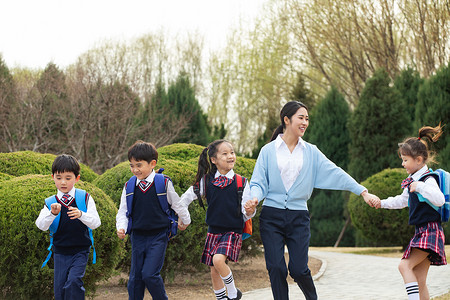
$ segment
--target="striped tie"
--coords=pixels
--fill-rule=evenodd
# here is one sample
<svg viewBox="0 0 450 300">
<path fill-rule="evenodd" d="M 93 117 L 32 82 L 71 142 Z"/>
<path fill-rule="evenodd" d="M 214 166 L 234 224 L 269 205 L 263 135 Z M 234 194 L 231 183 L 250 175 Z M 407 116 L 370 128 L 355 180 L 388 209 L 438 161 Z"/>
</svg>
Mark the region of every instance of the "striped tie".
<svg viewBox="0 0 450 300">
<path fill-rule="evenodd" d="M 150 186 L 150 184 L 145 180 L 141 180 L 139 183 L 139 187 L 141 191 L 145 193 L 148 189 Z"/>
<path fill-rule="evenodd" d="M 223 188 L 229 185 L 233 182 L 233 179 L 230 179 L 225 176 L 221 175 L 215 179 L 212 183 L 216 186 L 222 188 Z"/>
<path fill-rule="evenodd" d="M 409 186 L 414 180 L 413 181 L 412 177 L 407 177 L 409 178 L 404 179 L 401 184 L 401 188 L 404 189 L 408 187 L 409 187 Z"/>
<path fill-rule="evenodd" d="M 61 201 L 67 206 L 72 202 L 73 198 L 73 197 L 68 194 L 64 194 L 62 197 Z"/>
</svg>

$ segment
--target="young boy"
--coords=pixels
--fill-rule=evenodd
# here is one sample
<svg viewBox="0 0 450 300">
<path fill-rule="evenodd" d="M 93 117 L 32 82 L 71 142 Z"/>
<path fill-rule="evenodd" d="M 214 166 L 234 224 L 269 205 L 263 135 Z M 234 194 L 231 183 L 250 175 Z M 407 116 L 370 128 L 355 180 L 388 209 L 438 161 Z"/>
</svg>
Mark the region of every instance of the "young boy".
<svg viewBox="0 0 450 300">
<path fill-rule="evenodd" d="M 58 156 L 54 161 L 52 167 L 52 177 L 55 183 L 57 190 L 56 199 L 55 203 L 51 204 L 51 209 L 44 205 L 36 221 L 37 227 L 43 231 L 47 231 L 56 218 L 59 214 L 59 225 L 57 231 L 53 234 L 54 256 L 54 288 L 55 300 L 66 299 L 85 299 L 85 292 L 82 279 L 84 275 L 89 255 L 91 243 L 88 228 L 94 229 L 100 226 L 101 222 L 94 201 L 90 195 L 86 193 L 85 199 L 81 200 L 79 199 L 75 200 L 75 191 L 74 184 L 80 180 L 80 167 L 78 161 L 72 156 L 63 154 Z M 87 209 L 85 213 L 78 209 L 77 202 L 85 200 Z"/>
<path fill-rule="evenodd" d="M 138 141 L 128 149 L 128 157 L 131 171 L 136 177 L 136 182 L 131 207 L 128 207 L 126 197 L 126 183 L 123 190 L 119 209 L 116 219 L 117 234 L 120 239 L 124 238 L 127 233 L 131 233 L 131 242 L 132 248 L 131 267 L 128 284 L 129 299 L 143 299 L 146 287 L 154 300 L 168 299 L 160 272 L 162 268 L 168 241 L 167 232 L 170 223 L 167 215 L 162 209 L 157 196 L 154 183 L 155 173 L 154 169 L 157 163 L 158 155 L 156 148 L 150 143 Z M 167 179 L 167 202 L 179 216 L 178 229 L 183 230 L 191 223 L 189 212 L 174 189 L 172 182 Z M 132 228 L 127 228 L 130 223 Z"/>
</svg>

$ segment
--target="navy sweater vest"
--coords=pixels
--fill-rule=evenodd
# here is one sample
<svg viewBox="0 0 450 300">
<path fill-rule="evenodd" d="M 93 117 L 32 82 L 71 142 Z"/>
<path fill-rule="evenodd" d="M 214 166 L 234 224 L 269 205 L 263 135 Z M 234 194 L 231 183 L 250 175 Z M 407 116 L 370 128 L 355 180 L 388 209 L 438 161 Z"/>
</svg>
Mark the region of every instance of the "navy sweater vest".
<svg viewBox="0 0 450 300">
<path fill-rule="evenodd" d="M 242 233 L 244 223 L 240 204 L 238 199 L 236 179 L 233 183 L 222 189 L 214 185 L 212 182 L 215 178 L 209 178 L 206 190 L 206 197 L 208 204 L 206 216 L 206 222 L 209 227 L 208 230 L 211 233 L 222 233 L 231 232 Z"/>
<path fill-rule="evenodd" d="M 82 223 L 79 219 L 70 219 L 68 215 L 68 209 L 57 197 L 57 200 L 61 205 L 60 219 L 58 229 L 55 233 L 53 238 L 54 248 L 54 252 L 58 254 L 71 255 L 84 251 L 88 252 L 91 245 L 91 241 L 89 236 L 88 227 Z M 75 199 L 69 206 L 77 207 Z"/>
<path fill-rule="evenodd" d="M 409 224 L 412 225 L 420 226 L 430 222 L 441 222 L 441 218 L 439 213 L 426 202 L 420 202 L 417 194 L 409 192 Z M 424 180 L 430 177 L 425 177 L 420 179 L 420 181 L 426 181 Z M 434 179 L 428 179 L 433 181 Z"/>
<path fill-rule="evenodd" d="M 132 231 L 141 235 L 154 235 L 162 231 L 166 231 L 169 225 L 169 221 L 166 213 L 162 209 L 157 196 L 154 181 L 152 184 L 144 194 L 139 187 L 135 187 L 134 194 L 132 212 L 131 216 L 132 220 Z"/>
</svg>

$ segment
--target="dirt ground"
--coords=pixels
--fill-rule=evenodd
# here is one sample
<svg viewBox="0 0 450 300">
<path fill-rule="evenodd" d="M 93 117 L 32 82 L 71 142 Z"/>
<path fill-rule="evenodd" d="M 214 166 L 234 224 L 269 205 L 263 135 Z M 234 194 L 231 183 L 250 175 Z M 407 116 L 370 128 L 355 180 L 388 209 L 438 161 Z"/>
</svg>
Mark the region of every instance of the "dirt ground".
<svg viewBox="0 0 450 300">
<path fill-rule="evenodd" d="M 170 300 L 187 299 L 215 299 L 211 284 L 210 276 L 208 272 L 202 273 L 177 275 L 172 283 L 166 283 L 166 291 Z M 270 287 L 270 283 L 266 268 L 263 253 L 259 257 L 245 258 L 236 263 L 228 263 L 233 273 L 237 287 L 243 292 L 261 288 Z M 96 295 L 93 299 L 98 300 L 124 300 L 128 299 L 127 289 L 123 282 L 128 279 L 128 274 L 123 274 L 112 278 L 107 282 L 99 286 Z M 321 266 L 321 261 L 310 257 L 309 262 L 309 266 L 313 275 L 317 273 Z M 152 299 L 147 290 L 144 300 Z M 288 282 L 293 284 L 293 280 L 288 276 Z M 286 261 L 288 261 L 288 257 L 286 253 Z"/>
</svg>

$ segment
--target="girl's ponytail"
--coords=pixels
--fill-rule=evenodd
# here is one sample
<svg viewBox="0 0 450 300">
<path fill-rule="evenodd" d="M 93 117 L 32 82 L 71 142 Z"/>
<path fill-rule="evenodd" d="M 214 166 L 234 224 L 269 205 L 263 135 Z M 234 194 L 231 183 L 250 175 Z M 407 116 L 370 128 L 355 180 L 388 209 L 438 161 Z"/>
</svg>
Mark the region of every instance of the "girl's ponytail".
<svg viewBox="0 0 450 300">
<path fill-rule="evenodd" d="M 199 183 L 203 176 L 209 172 L 210 168 L 210 164 L 208 154 L 208 147 L 205 147 L 199 157 L 198 166 L 198 168 L 194 184 Z"/>
<path fill-rule="evenodd" d="M 419 129 L 419 135 L 418 139 L 422 141 L 423 141 L 424 136 L 425 137 L 430 141 L 434 143 L 439 139 L 442 134 L 443 133 L 441 124 L 437 125 L 439 126 L 434 127 L 426 126 Z"/>
</svg>

